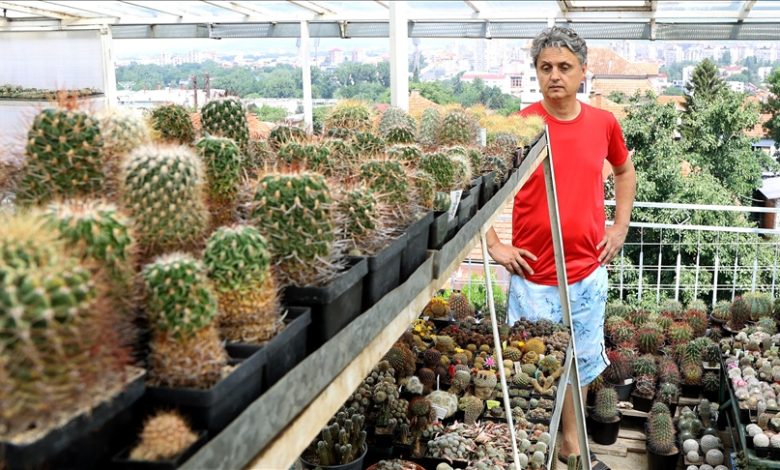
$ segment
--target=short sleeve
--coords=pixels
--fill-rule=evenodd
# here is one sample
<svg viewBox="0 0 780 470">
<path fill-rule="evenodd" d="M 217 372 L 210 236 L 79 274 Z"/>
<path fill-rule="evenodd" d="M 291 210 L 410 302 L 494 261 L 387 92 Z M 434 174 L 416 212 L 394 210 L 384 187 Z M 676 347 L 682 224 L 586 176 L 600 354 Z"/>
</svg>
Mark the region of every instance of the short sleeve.
<svg viewBox="0 0 780 470">
<path fill-rule="evenodd" d="M 609 136 L 609 140 L 607 160 L 614 166 L 619 166 L 625 163 L 629 153 L 627 148 L 625 142 L 621 126 L 615 117 L 610 114 L 610 124 L 611 130 Z"/>
</svg>

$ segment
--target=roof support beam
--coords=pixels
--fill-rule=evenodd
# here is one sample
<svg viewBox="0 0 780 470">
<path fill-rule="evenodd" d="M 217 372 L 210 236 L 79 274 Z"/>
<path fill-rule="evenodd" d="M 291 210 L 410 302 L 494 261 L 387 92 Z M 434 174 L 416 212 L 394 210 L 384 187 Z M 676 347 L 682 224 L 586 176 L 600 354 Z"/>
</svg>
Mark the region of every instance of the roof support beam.
<svg viewBox="0 0 780 470">
<path fill-rule="evenodd" d="M 65 22 L 78 20 L 84 18 L 84 17 L 36 7 L 25 5 L 20 5 L 12 2 L 0 1 L 0 9 L 6 9 L 28 14 L 35 15 L 43 17 L 59 19 Z"/>
<path fill-rule="evenodd" d="M 262 15 L 260 16 L 268 17 L 271 13 L 265 10 L 258 8 L 252 4 L 247 4 L 247 2 L 236 1 L 228 2 L 235 10 L 249 16 Z"/>
<path fill-rule="evenodd" d="M 375 2 L 376 3 L 387 9 L 389 9 L 389 7 L 386 1 L 380 0 L 374 0 Z"/>
<path fill-rule="evenodd" d="M 738 23 L 744 22 L 745 19 L 749 14 L 752 8 L 755 4 L 757 0 L 746 0 L 743 4 L 737 18 Z"/>
<path fill-rule="evenodd" d="M 290 3 L 301 8 L 308 10 L 317 14 L 318 15 L 323 15 L 329 12 L 333 14 L 333 12 L 309 1 L 287 0 Z"/>
<path fill-rule="evenodd" d="M 114 17 L 119 18 L 120 16 L 115 12 L 111 12 L 104 10 L 100 8 L 94 8 L 93 5 L 100 5 L 95 2 L 90 2 L 90 5 L 88 7 L 84 8 L 77 6 L 80 2 L 63 2 L 45 1 L 45 3 L 72 10 L 76 10 L 81 12 L 88 13 L 92 17 L 98 16 L 109 17 Z"/>
<path fill-rule="evenodd" d="M 201 0 L 203 3 L 223 9 L 246 17 L 250 16 L 249 14 L 239 10 L 230 4 L 230 2 L 211 1 L 207 0 Z"/>
<path fill-rule="evenodd" d="M 475 3 L 474 1 L 470 0 L 463 0 L 464 3 L 469 7 L 476 13 L 480 13 L 480 9 L 479 8 Z"/>
<path fill-rule="evenodd" d="M 122 2 L 130 5 L 140 7 L 157 13 L 161 13 L 181 18 L 185 16 L 185 14 L 178 10 L 159 5 L 159 2 L 146 0 L 138 1 L 130 1 L 122 0 Z"/>
</svg>

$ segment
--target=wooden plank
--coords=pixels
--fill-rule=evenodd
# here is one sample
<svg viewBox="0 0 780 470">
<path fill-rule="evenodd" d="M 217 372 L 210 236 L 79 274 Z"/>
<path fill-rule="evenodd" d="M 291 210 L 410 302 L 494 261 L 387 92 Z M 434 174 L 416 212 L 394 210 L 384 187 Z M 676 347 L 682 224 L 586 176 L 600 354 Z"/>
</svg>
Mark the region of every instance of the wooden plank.
<svg viewBox="0 0 780 470">
<path fill-rule="evenodd" d="M 604 454 L 616 456 L 620 456 L 625 457 L 628 452 L 627 447 L 619 440 L 614 443 L 614 444 L 606 446 L 594 443 L 591 439 L 589 442 L 589 449 L 596 454 Z"/>
<path fill-rule="evenodd" d="M 621 428 L 619 431 L 618 437 L 623 439 L 632 440 L 645 441 L 646 437 L 645 433 L 637 430 L 625 429 Z"/>
<path fill-rule="evenodd" d="M 635 417 L 646 418 L 648 417 L 648 413 L 632 409 L 620 409 L 620 413 L 625 416 Z"/>
</svg>

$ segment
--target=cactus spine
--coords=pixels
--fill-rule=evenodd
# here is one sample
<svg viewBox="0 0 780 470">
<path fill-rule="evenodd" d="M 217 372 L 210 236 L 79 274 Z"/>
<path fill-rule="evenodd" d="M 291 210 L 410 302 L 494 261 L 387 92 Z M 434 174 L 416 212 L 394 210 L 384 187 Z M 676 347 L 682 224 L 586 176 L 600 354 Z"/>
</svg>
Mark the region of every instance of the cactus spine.
<svg viewBox="0 0 780 470">
<path fill-rule="evenodd" d="M 617 404 L 618 400 L 616 391 L 612 388 L 606 387 L 597 392 L 596 404 L 594 411 L 593 418 L 603 423 L 612 423 L 620 419 L 617 408 Z"/>
<path fill-rule="evenodd" d="M 100 131 L 103 139 L 103 173 L 105 177 L 105 193 L 112 197 L 116 192 L 119 184 L 120 170 L 122 162 L 129 153 L 136 148 L 149 143 L 151 139 L 151 134 L 146 121 L 138 114 L 122 109 L 107 109 L 100 112 L 96 115 L 99 122 Z"/>
<path fill-rule="evenodd" d="M 212 215 L 212 226 L 218 226 L 228 224 L 233 221 L 242 167 L 242 158 L 239 148 L 233 140 L 227 138 L 213 137 L 205 137 L 195 145 L 206 167 L 207 185 L 207 195 L 208 205 Z"/>
<path fill-rule="evenodd" d="M 215 136 L 220 136 L 231 139 L 241 148 L 245 149 L 249 139 L 249 129 L 245 110 L 241 102 L 236 98 L 230 97 L 213 100 L 204 105 L 201 110 L 201 118 L 204 131 Z"/>
<path fill-rule="evenodd" d="M 160 412 L 145 422 L 140 438 L 140 442 L 130 453 L 130 460 L 154 461 L 172 459 L 182 453 L 197 440 L 197 436 L 191 429 L 183 417 L 175 412 Z"/>
<path fill-rule="evenodd" d="M 440 115 L 436 108 L 428 108 L 423 111 L 420 122 L 419 139 L 420 144 L 427 148 L 434 147 L 437 142 L 441 120 Z"/>
<path fill-rule="evenodd" d="M 325 124 L 326 128 L 338 128 L 347 129 L 355 131 L 369 131 L 372 127 L 371 113 L 368 108 L 364 103 L 358 101 L 346 100 L 339 103 L 331 109 L 325 119 Z"/>
<path fill-rule="evenodd" d="M 647 438 L 647 444 L 649 449 L 653 452 L 660 455 L 671 455 L 676 453 L 677 449 L 675 445 L 675 431 L 668 407 L 664 403 L 656 402 L 653 407 L 649 416 L 648 421 L 649 432 Z"/>
<path fill-rule="evenodd" d="M 393 107 L 389 107 L 382 115 L 379 125 L 380 134 L 384 137 L 387 142 L 392 143 L 410 143 L 414 142 L 416 131 L 416 121 L 404 111 L 399 108 Z"/>
<path fill-rule="evenodd" d="M 207 241 L 203 257 L 204 263 L 217 295 L 219 307 L 218 323 L 222 337 L 234 342 L 259 343 L 271 339 L 280 328 L 279 302 L 276 285 L 270 269 L 271 258 L 265 238 L 254 227 L 237 225 L 217 229 Z"/>
<path fill-rule="evenodd" d="M 464 110 L 454 109 L 446 114 L 443 118 L 439 128 L 438 139 L 439 144 L 444 145 L 473 145 L 476 139 L 476 124 L 473 120 Z"/>
<path fill-rule="evenodd" d="M 156 107 L 152 110 L 150 116 L 150 123 L 160 141 L 174 144 L 191 145 L 195 138 L 195 130 L 188 112 L 183 106 L 175 104 L 171 104 Z"/>
<path fill-rule="evenodd" d="M 45 109 L 36 116 L 29 131 L 25 153 L 26 161 L 17 197 L 22 204 L 41 204 L 58 197 L 68 197 L 89 195 L 100 191 L 103 184 L 103 166 L 102 151 L 103 141 L 97 120 L 80 111 Z"/>
<path fill-rule="evenodd" d="M 142 275 L 147 299 L 146 304 L 153 336 L 150 342 L 149 367 L 149 381 L 155 386 L 209 388 L 220 380 L 223 368 L 227 363 L 227 356 L 213 322 L 217 312 L 217 303 L 202 263 L 196 260 L 192 256 L 177 252 L 159 257 L 143 268 Z"/>
</svg>

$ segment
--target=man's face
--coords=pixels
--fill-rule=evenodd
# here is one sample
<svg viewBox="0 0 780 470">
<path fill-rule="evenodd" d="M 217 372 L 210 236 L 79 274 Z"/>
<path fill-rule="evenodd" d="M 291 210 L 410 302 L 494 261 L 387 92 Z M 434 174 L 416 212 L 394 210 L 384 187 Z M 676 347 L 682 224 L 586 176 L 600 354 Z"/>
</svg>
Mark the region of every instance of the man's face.
<svg viewBox="0 0 780 470">
<path fill-rule="evenodd" d="M 567 47 L 547 47 L 542 50 L 537 59 L 536 70 L 541 92 L 546 99 L 557 100 L 568 98 L 575 98 L 580 85 L 585 76 L 586 66 L 580 64 L 579 60 Z"/>
</svg>

